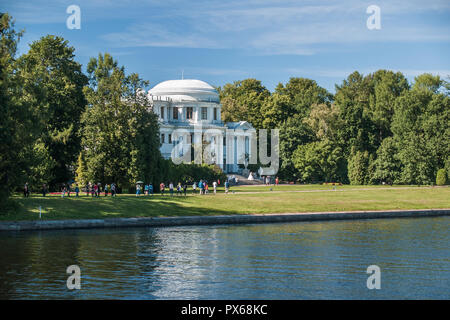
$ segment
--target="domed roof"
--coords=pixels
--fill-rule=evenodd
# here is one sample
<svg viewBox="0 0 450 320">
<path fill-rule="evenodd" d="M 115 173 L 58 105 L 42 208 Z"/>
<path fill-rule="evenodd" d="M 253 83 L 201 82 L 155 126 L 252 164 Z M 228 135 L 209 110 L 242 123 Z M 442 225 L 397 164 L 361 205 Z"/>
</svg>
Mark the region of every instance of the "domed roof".
<svg viewBox="0 0 450 320">
<path fill-rule="evenodd" d="M 170 80 L 162 82 L 157 85 L 150 90 L 149 94 L 154 96 L 169 97 L 173 100 L 184 101 L 182 100 L 193 101 L 208 101 L 219 102 L 219 95 L 217 91 L 212 86 L 205 82 L 200 80 L 190 79 L 184 79 L 182 80 Z"/>
</svg>

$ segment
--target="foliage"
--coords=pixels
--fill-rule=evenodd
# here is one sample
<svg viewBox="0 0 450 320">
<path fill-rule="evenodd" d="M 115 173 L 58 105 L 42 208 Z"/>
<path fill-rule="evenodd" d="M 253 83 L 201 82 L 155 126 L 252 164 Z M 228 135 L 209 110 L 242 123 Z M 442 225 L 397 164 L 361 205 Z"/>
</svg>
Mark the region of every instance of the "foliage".
<svg viewBox="0 0 450 320">
<path fill-rule="evenodd" d="M 399 183 L 399 179 L 401 170 L 401 163 L 398 157 L 398 152 L 396 143 L 392 137 L 387 137 L 389 138 L 384 139 L 381 145 L 377 151 L 377 156 L 374 162 L 374 171 L 373 176 L 370 182 L 377 183 L 384 183 L 390 184 Z"/>
<path fill-rule="evenodd" d="M 369 184 L 372 174 L 371 170 L 372 168 L 373 157 L 366 151 L 362 152 L 357 150 L 356 153 L 352 155 L 348 161 L 348 177 L 351 185 L 360 185 Z"/>
<path fill-rule="evenodd" d="M 436 185 L 441 186 L 446 184 L 447 182 L 447 177 L 446 170 L 444 169 L 439 169 L 437 173 L 436 180 Z"/>
<path fill-rule="evenodd" d="M 330 140 L 322 140 L 324 141 L 314 142 L 304 145 L 300 145 L 295 151 L 293 155 L 293 163 L 299 174 L 300 181 L 305 182 L 346 182 L 345 160 L 343 157 L 341 148 L 335 145 Z"/>
<path fill-rule="evenodd" d="M 29 156 L 32 161 L 29 174 L 33 182 L 45 182 L 54 188 L 58 183 L 67 182 L 73 178 L 73 168 L 79 152 L 81 139 L 79 135 L 80 123 L 80 117 L 85 108 L 86 101 L 82 91 L 87 82 L 87 77 L 82 73 L 80 64 L 74 60 L 74 48 L 68 46 L 68 41 L 56 36 L 48 35 L 32 43 L 29 51 L 18 59 L 18 73 L 23 79 L 22 99 L 32 104 L 34 120 L 39 127 L 39 133 L 36 138 L 36 145 L 31 149 L 36 152 L 30 152 Z"/>
<path fill-rule="evenodd" d="M 222 106 L 222 120 L 226 122 L 233 121 L 240 121 L 244 120 L 250 122 L 255 128 L 259 129 L 263 127 L 262 122 L 263 120 L 261 110 L 266 99 L 270 96 L 270 92 L 261 84 L 261 81 L 254 79 L 246 79 L 241 81 L 236 81 L 231 84 L 227 84 L 222 88 L 218 88 Z"/>
<path fill-rule="evenodd" d="M 9 15 L 6 13 L 0 15 L 0 123 L 0 204 L 6 204 L 10 192 L 18 186 L 27 181 L 22 168 L 27 167 L 28 160 L 25 156 L 25 148 L 30 145 L 33 141 L 34 124 L 30 104 L 23 100 L 21 90 L 23 84 L 23 80 L 17 73 L 16 53 L 18 44 L 23 32 L 17 32 L 14 28 L 14 23 Z"/>
<path fill-rule="evenodd" d="M 80 161 L 86 171 L 79 169 L 78 174 L 78 180 L 101 181 L 105 183 L 115 183 L 127 188 L 140 180 L 156 182 L 160 180 L 160 173 L 161 157 L 159 149 L 159 128 L 156 115 L 150 111 L 150 103 L 146 95 L 140 90 L 149 83 L 139 78 L 138 74 L 125 75 L 125 70 L 107 53 L 90 60 L 88 65 L 89 85 L 84 91 L 89 104 L 82 116 L 82 153 Z"/>
</svg>

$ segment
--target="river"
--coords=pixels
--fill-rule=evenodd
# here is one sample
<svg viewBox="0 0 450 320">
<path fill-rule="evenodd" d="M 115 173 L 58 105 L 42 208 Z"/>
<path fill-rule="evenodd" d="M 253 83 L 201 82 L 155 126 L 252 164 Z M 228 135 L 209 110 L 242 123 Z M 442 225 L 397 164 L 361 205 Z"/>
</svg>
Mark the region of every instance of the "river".
<svg viewBox="0 0 450 320">
<path fill-rule="evenodd" d="M 0 233 L 0 299 L 274 299 L 450 299 L 450 217 L 428 218 L 415 218 L 313 222 L 149 228 L 66 230 Z M 78 265 L 81 271 L 81 289 L 69 290 L 65 284 L 70 275 L 65 272 L 69 265 Z M 376 264 L 380 269 L 381 289 L 368 289 L 366 284 L 368 276 L 367 267 Z"/>
</svg>

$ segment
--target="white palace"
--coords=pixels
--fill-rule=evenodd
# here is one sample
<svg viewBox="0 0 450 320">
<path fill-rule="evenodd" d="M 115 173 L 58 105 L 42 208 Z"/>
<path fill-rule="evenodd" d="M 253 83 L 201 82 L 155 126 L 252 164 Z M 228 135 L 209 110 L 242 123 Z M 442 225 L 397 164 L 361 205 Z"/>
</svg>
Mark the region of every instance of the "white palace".
<svg viewBox="0 0 450 320">
<path fill-rule="evenodd" d="M 164 158 L 171 158 L 173 152 L 179 152 L 174 149 L 178 144 L 188 145 L 191 150 L 190 154 L 192 162 L 194 158 L 194 145 L 201 142 L 209 144 L 212 156 L 208 162 L 213 162 L 220 166 L 226 173 L 241 172 L 238 164 L 248 163 L 248 155 L 255 151 L 256 146 L 250 142 L 255 135 L 256 131 L 251 124 L 245 121 L 224 123 L 221 118 L 221 106 L 218 92 L 210 85 L 204 81 L 189 79 L 171 80 L 160 83 L 151 89 L 148 93 L 154 112 L 159 116 L 160 126 L 161 152 Z"/>
</svg>

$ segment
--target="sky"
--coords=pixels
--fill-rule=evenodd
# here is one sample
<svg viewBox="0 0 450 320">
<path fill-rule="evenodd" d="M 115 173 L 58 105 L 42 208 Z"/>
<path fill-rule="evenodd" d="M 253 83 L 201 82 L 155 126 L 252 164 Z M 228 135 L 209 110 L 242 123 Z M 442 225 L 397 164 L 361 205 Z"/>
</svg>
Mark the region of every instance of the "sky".
<svg viewBox="0 0 450 320">
<path fill-rule="evenodd" d="M 153 87 L 161 81 L 175 79 L 199 79 L 216 86 L 248 78 L 256 78 L 272 92 L 279 82 L 286 83 L 292 77 L 303 77 L 312 79 L 334 94 L 336 84 L 340 84 L 351 73 L 356 70 L 366 75 L 381 68 L 403 72 L 411 82 L 419 74 L 429 72 L 447 78 L 450 74 L 450 0 L 333 1 L 267 0 L 200 0 L 196 1 L 166 0 L 121 1 L 111 0 L 66 1 L 62 0 L 0 0 L 0 12 L 8 12 L 16 21 L 16 29 L 26 29 L 19 46 L 19 54 L 27 53 L 30 43 L 48 34 L 62 36 L 75 48 L 76 60 L 82 64 L 84 72 L 90 58 L 106 52 L 110 53 L 129 73 L 136 72 Z M 69 29 L 66 22 L 73 12 L 66 13 L 70 5 L 77 5 L 80 9 L 80 29 Z M 369 29 L 367 21 L 373 24 L 374 11 L 367 11 L 373 4 L 379 8 L 379 28 Z"/>
</svg>

